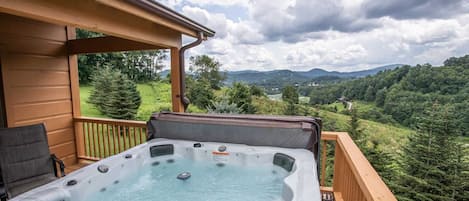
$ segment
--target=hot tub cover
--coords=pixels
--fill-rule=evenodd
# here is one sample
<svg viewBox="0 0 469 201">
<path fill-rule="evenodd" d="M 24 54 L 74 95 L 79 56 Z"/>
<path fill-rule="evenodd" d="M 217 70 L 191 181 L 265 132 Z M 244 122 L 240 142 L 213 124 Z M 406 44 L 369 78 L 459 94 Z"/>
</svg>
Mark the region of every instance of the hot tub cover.
<svg viewBox="0 0 469 201">
<path fill-rule="evenodd" d="M 175 113 L 169 112 L 154 113 L 147 123 L 148 131 L 148 139 L 159 138 L 186 140 L 206 142 L 221 142 L 243 144 L 254 146 L 268 146 L 288 148 L 301 148 L 309 150 L 313 152 L 317 161 L 318 157 L 321 125 L 321 120 L 317 118 L 298 116 L 273 116 L 251 115 L 201 114 Z"/>
</svg>

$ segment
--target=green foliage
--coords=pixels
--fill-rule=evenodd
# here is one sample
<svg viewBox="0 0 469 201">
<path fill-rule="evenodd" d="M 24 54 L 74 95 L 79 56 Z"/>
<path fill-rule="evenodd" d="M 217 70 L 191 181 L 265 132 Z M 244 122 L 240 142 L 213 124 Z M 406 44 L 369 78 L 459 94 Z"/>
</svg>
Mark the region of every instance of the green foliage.
<svg viewBox="0 0 469 201">
<path fill-rule="evenodd" d="M 93 81 L 93 76 L 97 70 L 106 66 L 115 69 L 120 70 L 120 72 L 126 75 L 130 79 L 136 82 L 144 82 L 158 80 L 160 79 L 158 72 L 163 66 L 162 62 L 166 57 L 165 51 L 155 50 L 151 51 L 143 51 L 121 52 L 90 54 L 78 55 L 78 62 L 79 80 L 81 84 L 87 84 Z M 81 29 L 77 29 L 77 38 L 88 38 L 105 36 L 102 34 L 88 31 Z"/>
<path fill-rule="evenodd" d="M 240 113 L 250 114 L 254 114 L 256 111 L 256 109 L 252 103 L 252 98 L 249 86 L 245 84 L 241 83 L 233 83 L 233 84 L 232 88 L 228 91 L 228 93 L 230 104 L 235 103 L 239 109 L 240 108 Z"/>
<path fill-rule="evenodd" d="M 294 86 L 288 85 L 289 86 L 285 86 L 282 90 L 282 100 L 289 103 L 294 104 L 298 104 L 299 102 L 299 95 L 296 88 Z"/>
<path fill-rule="evenodd" d="M 349 123 L 347 131 L 352 139 L 353 139 L 358 146 L 363 150 L 366 145 L 366 141 L 367 139 L 362 130 L 362 129 L 358 128 L 360 127 L 359 119 L 357 113 L 355 109 L 352 109 L 350 112 L 350 119 L 348 123 Z"/>
<path fill-rule="evenodd" d="M 212 102 L 212 104 L 213 106 L 208 108 L 208 113 L 229 114 L 239 114 L 240 112 L 240 110 L 235 103 L 230 103 L 229 98 L 228 96 L 222 96 L 219 101 L 216 101 Z"/>
<path fill-rule="evenodd" d="M 128 77 L 117 70 L 113 70 L 108 67 L 96 71 L 98 72 L 94 76 L 95 83 L 93 82 L 94 89 L 89 98 L 89 102 L 95 105 L 98 110 L 103 114 L 114 119 L 135 119 L 139 107 L 141 103 L 141 98 L 136 86 Z"/>
<path fill-rule="evenodd" d="M 383 107 L 385 102 L 387 92 L 387 88 L 386 87 L 382 89 L 381 89 L 376 92 L 376 95 L 375 102 L 378 107 Z"/>
<path fill-rule="evenodd" d="M 189 77 L 186 80 L 187 91 L 186 94 L 189 99 L 191 103 L 200 108 L 210 108 L 211 106 L 212 101 L 214 98 L 214 94 L 211 88 L 209 81 L 204 79 L 194 80 Z"/>
<path fill-rule="evenodd" d="M 373 120 L 384 122 L 397 122 L 405 126 L 411 127 L 416 125 L 416 117 L 421 114 L 425 110 L 425 106 L 437 101 L 441 104 L 459 108 L 455 112 L 457 124 L 457 132 L 465 135 L 469 135 L 469 118 L 468 114 L 469 84 L 469 55 L 458 58 L 451 58 L 445 61 L 445 66 L 439 67 L 433 67 L 428 64 L 412 66 L 404 66 L 391 70 L 383 71 L 373 76 L 317 87 L 313 87 L 310 91 L 310 104 L 329 104 L 335 101 L 338 97 L 344 96 L 350 100 L 359 100 L 373 102 L 383 110 L 377 110 L 370 114 Z M 389 115 L 393 118 L 391 119 L 385 115 Z M 380 111 L 384 115 L 379 115 Z"/>
<path fill-rule="evenodd" d="M 217 90 L 221 88 L 223 80 L 227 79 L 225 74 L 220 72 L 220 67 L 223 65 L 217 61 L 213 58 L 210 57 L 206 55 L 201 55 L 199 56 L 191 57 L 190 60 L 190 70 L 193 74 L 195 80 L 205 80 L 209 83 L 211 88 Z"/>
<path fill-rule="evenodd" d="M 463 66 L 465 68 L 469 68 L 469 55 L 465 55 L 465 56 L 457 58 L 458 57 L 452 57 L 444 61 L 444 66 Z"/>
<path fill-rule="evenodd" d="M 250 91 L 252 96 L 266 96 L 266 95 L 263 89 L 262 88 L 255 85 L 250 85 Z"/>
<path fill-rule="evenodd" d="M 403 147 L 402 160 L 402 167 L 403 173 L 400 177 L 397 192 L 401 198 L 412 200 L 469 200 L 469 194 L 467 190 L 469 188 L 468 183 L 469 178 L 468 171 L 469 164 L 463 153 L 467 152 L 467 148 L 458 143 L 455 123 L 453 114 L 454 110 L 448 107 L 444 107 L 438 104 L 435 104 L 426 110 L 418 119 L 418 131 L 409 137 L 409 142 Z"/>
</svg>

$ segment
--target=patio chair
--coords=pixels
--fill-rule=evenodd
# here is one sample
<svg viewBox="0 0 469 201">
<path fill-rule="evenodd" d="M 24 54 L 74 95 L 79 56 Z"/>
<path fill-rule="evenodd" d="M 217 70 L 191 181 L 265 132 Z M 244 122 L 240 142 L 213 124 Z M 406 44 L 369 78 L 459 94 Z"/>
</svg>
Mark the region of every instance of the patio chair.
<svg viewBox="0 0 469 201">
<path fill-rule="evenodd" d="M 3 201 L 8 198 L 12 198 L 22 193 L 52 181 L 59 177 L 57 170 L 57 164 L 59 164 L 61 176 L 65 176 L 64 171 L 64 163 L 55 156 L 50 154 L 46 132 L 44 124 L 33 125 L 11 128 L 0 128 L 0 173 L 2 181 L 0 183 L 0 197 Z"/>
</svg>

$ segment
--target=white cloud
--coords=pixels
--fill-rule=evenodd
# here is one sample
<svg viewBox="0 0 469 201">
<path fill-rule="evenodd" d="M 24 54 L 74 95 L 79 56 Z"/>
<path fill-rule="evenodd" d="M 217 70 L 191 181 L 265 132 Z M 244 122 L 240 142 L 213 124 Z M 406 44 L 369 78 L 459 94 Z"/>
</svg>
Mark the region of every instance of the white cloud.
<svg viewBox="0 0 469 201">
<path fill-rule="evenodd" d="M 399 63 L 411 64 L 424 63 L 439 65 L 447 58 L 451 56 L 461 56 L 469 53 L 469 14 L 456 14 L 449 16 L 438 15 L 425 17 L 425 12 L 413 18 L 398 18 L 383 13 L 374 18 L 367 17 L 364 12 L 366 0 L 335 0 L 331 1 L 309 0 L 237 0 L 233 1 L 219 0 L 185 0 L 166 0 L 176 7 L 181 7 L 182 13 L 216 31 L 216 36 L 206 41 L 201 45 L 189 51 L 189 55 L 206 54 L 214 57 L 224 64 L 222 68 L 232 70 L 266 70 L 286 68 L 302 70 L 318 67 L 330 70 L 348 71 L 364 69 L 386 64 Z M 234 5 L 244 7 L 248 15 L 235 20 L 227 17 L 234 13 L 227 13 L 215 12 L 211 9 L 213 5 L 229 8 Z"/>
</svg>

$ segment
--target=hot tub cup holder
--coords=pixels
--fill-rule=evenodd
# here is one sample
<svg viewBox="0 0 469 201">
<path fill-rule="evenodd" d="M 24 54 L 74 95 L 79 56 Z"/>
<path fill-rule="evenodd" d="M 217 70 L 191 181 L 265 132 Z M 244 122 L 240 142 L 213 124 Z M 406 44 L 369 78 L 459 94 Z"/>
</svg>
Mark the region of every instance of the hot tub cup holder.
<svg viewBox="0 0 469 201">
<path fill-rule="evenodd" d="M 123 157 L 126 159 L 131 159 L 133 157 L 132 154 L 127 154 Z"/>
</svg>

